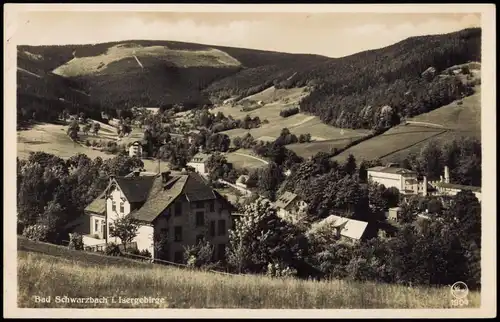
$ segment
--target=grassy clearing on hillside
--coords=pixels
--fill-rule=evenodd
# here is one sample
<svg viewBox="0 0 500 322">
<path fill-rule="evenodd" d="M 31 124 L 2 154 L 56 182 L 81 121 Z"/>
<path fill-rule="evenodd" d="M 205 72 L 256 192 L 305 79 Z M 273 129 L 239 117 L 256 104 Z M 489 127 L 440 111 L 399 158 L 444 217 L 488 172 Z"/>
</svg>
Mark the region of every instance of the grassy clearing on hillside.
<svg viewBox="0 0 500 322">
<path fill-rule="evenodd" d="M 217 49 L 199 50 L 176 50 L 170 49 L 166 46 L 142 46 L 131 43 L 117 45 L 110 48 L 103 54 L 97 56 L 85 57 L 77 57 L 55 69 L 54 73 L 64 76 L 70 77 L 93 74 L 104 72 L 109 64 L 125 59 L 132 58 L 137 59 L 134 63 L 134 68 L 141 68 L 145 67 L 141 62 L 141 58 L 146 57 L 152 57 L 161 59 L 169 62 L 178 67 L 183 67 L 208 66 L 214 67 L 239 66 L 240 62 L 224 52 Z"/>
<path fill-rule="evenodd" d="M 409 121 L 429 122 L 443 125 L 444 127 L 460 131 L 465 131 L 476 132 L 480 138 L 481 130 L 481 88 L 476 86 L 474 94 L 465 98 L 460 101 L 455 101 L 447 105 L 427 113 L 414 117 Z"/>
<path fill-rule="evenodd" d="M 232 163 L 235 168 L 240 169 L 246 168 L 247 169 L 253 169 L 263 167 L 267 165 L 267 162 L 261 161 L 263 160 L 261 157 L 253 155 L 252 151 L 248 150 L 240 149 L 237 151 L 225 154 L 225 156 L 228 162 Z"/>
<path fill-rule="evenodd" d="M 430 140 L 441 142 L 449 141 L 462 136 L 481 138 L 481 87 L 476 85 L 474 94 L 458 101 L 458 100 L 428 113 L 422 114 L 408 120 L 409 121 L 429 123 L 429 127 L 423 124 L 411 124 L 398 126 L 388 131 L 382 135 L 370 139 L 348 149 L 334 158 L 335 160 L 344 161 L 351 152 L 358 160 L 365 159 L 373 159 L 380 158 L 387 162 L 400 162 L 405 159 L 408 154 L 413 152 L 418 153 L 425 144 Z"/>
<path fill-rule="evenodd" d="M 287 148 L 291 150 L 301 157 L 307 158 L 315 155 L 319 152 L 323 152 L 330 153 L 335 148 L 339 149 L 344 148 L 347 144 L 351 143 L 353 139 L 339 139 L 333 140 L 314 142 L 306 143 L 299 143 L 287 145 Z"/>
<path fill-rule="evenodd" d="M 305 92 L 306 87 L 294 88 L 286 89 L 282 88 L 277 90 L 274 86 L 272 86 L 256 94 L 247 97 L 242 100 L 245 100 L 262 101 L 267 104 L 275 102 L 281 102 L 285 103 L 286 101 L 291 102 L 299 102 L 300 99 L 309 93 Z"/>
<path fill-rule="evenodd" d="M 451 295 L 448 287 L 438 288 L 410 287 L 343 281 L 329 281 L 317 282 L 292 279 L 273 279 L 262 276 L 229 276 L 156 265 L 126 266 L 120 264 L 104 266 L 69 256 L 63 258 L 42 254 L 18 251 L 18 306 L 31 308 L 42 307 L 64 308 L 68 307 L 165 308 L 272 308 L 277 309 L 302 308 L 450 308 Z M 55 303 L 55 297 L 65 295 L 71 298 L 106 297 L 108 303 L 96 304 Z M 138 303 L 112 303 L 113 298 L 116 302 L 120 296 L 127 298 L 135 298 L 150 297 L 163 299 L 163 303 L 142 304 Z M 478 307 L 480 303 L 480 294 L 471 291 L 469 297 L 470 307 Z M 35 303 L 34 295 L 52 296 L 52 303 Z"/>
<path fill-rule="evenodd" d="M 212 110 L 212 113 L 222 112 L 226 116 L 230 115 L 236 119 L 241 119 L 248 115 L 252 117 L 258 116 L 262 120 L 268 120 L 269 124 L 263 124 L 258 128 L 248 130 L 244 129 L 235 129 L 224 132 L 231 138 L 249 133 L 256 139 L 264 137 L 266 141 L 277 138 L 283 128 L 287 128 L 296 135 L 311 133 L 313 140 L 320 141 L 335 139 L 344 139 L 364 136 L 370 132 L 366 130 L 359 130 L 341 129 L 324 124 L 318 117 L 299 113 L 286 118 L 281 117 L 279 114 L 282 109 L 298 104 L 299 100 L 306 95 L 305 88 L 277 89 L 273 86 L 261 92 L 245 98 L 257 101 L 261 100 L 267 104 L 260 108 L 253 111 L 247 112 L 241 111 L 241 106 L 232 107 L 229 105 L 220 106 Z"/>
<path fill-rule="evenodd" d="M 445 132 L 446 130 L 421 126 L 411 125 L 400 125 L 389 130 L 383 134 L 362 142 L 346 150 L 333 158 L 335 160 L 342 162 L 346 160 L 349 154 L 353 154 L 357 161 L 366 160 L 372 160 L 381 158 L 393 152 L 407 148 L 420 142 L 422 142 L 439 135 Z"/>
<path fill-rule="evenodd" d="M 40 151 L 56 155 L 62 158 L 68 158 L 78 153 L 83 153 L 87 155 L 91 158 L 100 157 L 104 159 L 113 158 L 113 154 L 108 154 L 103 152 L 84 147 L 72 141 L 66 134 L 67 126 L 52 124 L 38 124 L 27 130 L 17 131 L 17 155 L 21 158 L 27 158 L 30 152 L 35 152 Z"/>
<path fill-rule="evenodd" d="M 53 154 L 64 159 L 69 158 L 74 155 L 80 153 L 86 154 L 89 158 L 93 159 L 100 156 L 103 160 L 115 157 L 115 155 L 85 147 L 72 141 L 66 133 L 68 126 L 53 124 L 37 124 L 28 129 L 17 132 L 17 156 L 23 160 L 29 157 L 30 152 L 44 152 Z M 152 160 L 143 160 L 146 171 L 156 171 L 158 166 L 156 162 Z M 112 135 L 100 133 L 97 137 L 92 135 L 88 136 L 88 140 L 111 140 Z M 132 136 L 126 139 L 133 141 L 140 134 L 133 132 Z M 123 140 L 118 143 L 124 143 L 127 141 Z"/>
</svg>

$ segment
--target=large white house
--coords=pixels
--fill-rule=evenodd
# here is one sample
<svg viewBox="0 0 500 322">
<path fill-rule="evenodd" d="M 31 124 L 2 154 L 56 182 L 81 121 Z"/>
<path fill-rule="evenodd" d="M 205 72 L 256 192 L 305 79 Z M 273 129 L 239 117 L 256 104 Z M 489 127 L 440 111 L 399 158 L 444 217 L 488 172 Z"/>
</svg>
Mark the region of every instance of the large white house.
<svg viewBox="0 0 500 322">
<path fill-rule="evenodd" d="M 109 184 L 105 191 L 86 207 L 85 214 L 74 226 L 72 231 L 82 233 L 85 246 L 90 246 L 112 242 L 118 244 L 122 243 L 119 239 L 110 235 L 109 228 L 117 218 L 129 215 L 141 222 L 137 235 L 133 240 L 139 250 L 148 250 L 154 258 L 162 259 L 179 262 L 183 260 L 184 246 L 197 244 L 201 239 L 209 240 L 214 247 L 214 258 L 223 259 L 228 241 L 228 230 L 233 226 L 233 219 L 231 213 L 236 209 L 224 197 L 210 187 L 207 183 L 199 174 L 192 172 L 164 172 L 160 174 L 134 172 L 124 177 L 111 177 Z"/>
<path fill-rule="evenodd" d="M 393 187 L 397 189 L 402 193 L 415 193 L 415 185 L 418 185 L 417 173 L 414 171 L 390 165 L 388 166 L 380 166 L 374 167 L 367 169 L 367 179 L 377 183 L 382 184 L 387 188 Z"/>
</svg>

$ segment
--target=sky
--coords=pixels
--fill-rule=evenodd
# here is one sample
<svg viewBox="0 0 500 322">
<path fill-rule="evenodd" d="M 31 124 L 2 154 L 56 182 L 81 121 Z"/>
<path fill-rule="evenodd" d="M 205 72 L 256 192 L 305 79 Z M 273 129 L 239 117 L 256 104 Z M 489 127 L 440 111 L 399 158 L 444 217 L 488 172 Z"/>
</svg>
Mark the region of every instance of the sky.
<svg viewBox="0 0 500 322">
<path fill-rule="evenodd" d="M 308 53 L 334 57 L 340 57 L 366 50 L 384 47 L 412 36 L 448 33 L 471 27 L 480 27 L 480 14 L 468 13 L 398 13 L 286 12 L 145 12 L 130 11 L 124 12 L 54 11 L 22 12 L 16 20 L 17 24 L 13 33 L 17 45 L 32 45 L 90 44 L 104 42 L 136 39 L 181 41 L 224 46 L 238 47 L 294 53 Z"/>
</svg>

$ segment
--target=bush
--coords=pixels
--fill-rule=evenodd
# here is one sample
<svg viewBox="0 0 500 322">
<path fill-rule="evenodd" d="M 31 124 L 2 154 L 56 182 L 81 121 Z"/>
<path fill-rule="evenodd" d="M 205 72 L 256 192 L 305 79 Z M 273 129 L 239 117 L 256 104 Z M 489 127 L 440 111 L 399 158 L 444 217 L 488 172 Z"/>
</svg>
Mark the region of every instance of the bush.
<svg viewBox="0 0 500 322">
<path fill-rule="evenodd" d="M 35 225 L 31 225 L 24 228 L 22 235 L 27 238 L 31 240 L 38 241 L 47 241 L 49 232 L 48 233 L 48 228 L 46 225 L 36 224 Z"/>
<path fill-rule="evenodd" d="M 295 269 L 291 268 L 288 266 L 281 263 L 269 263 L 267 267 L 266 275 L 270 277 L 276 278 L 280 278 L 293 277 L 297 275 L 297 271 Z"/>
<path fill-rule="evenodd" d="M 109 256 L 121 256 L 121 251 L 118 245 L 114 243 L 108 243 L 108 244 L 105 249 L 105 254 Z"/>
<path fill-rule="evenodd" d="M 68 247 L 71 249 L 78 250 L 82 250 L 84 249 L 83 236 L 77 233 L 70 233 L 69 235 L 70 239 Z"/>
<path fill-rule="evenodd" d="M 280 116 L 284 118 L 294 115 L 298 113 L 300 109 L 297 107 L 293 107 L 295 108 L 290 108 L 281 110 L 280 112 Z"/>
<path fill-rule="evenodd" d="M 215 268 L 219 264 L 212 260 L 213 252 L 214 250 L 212 245 L 207 241 L 200 241 L 197 245 L 193 246 L 187 246 L 185 249 L 184 258 L 187 263 L 187 267 L 199 269 L 208 270 Z"/>
</svg>

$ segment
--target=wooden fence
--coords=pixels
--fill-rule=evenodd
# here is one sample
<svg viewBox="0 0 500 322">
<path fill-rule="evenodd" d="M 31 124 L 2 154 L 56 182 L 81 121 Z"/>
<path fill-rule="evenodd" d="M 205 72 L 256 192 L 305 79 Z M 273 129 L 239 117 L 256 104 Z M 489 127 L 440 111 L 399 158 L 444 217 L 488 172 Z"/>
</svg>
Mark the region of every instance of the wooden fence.
<svg viewBox="0 0 500 322">
<path fill-rule="evenodd" d="M 237 276 L 251 276 L 248 274 L 235 274 L 217 270 L 211 269 L 204 270 L 202 269 L 197 269 L 188 265 L 159 259 L 155 259 L 153 258 L 126 252 L 122 252 L 122 256 L 126 258 L 133 259 L 154 264 L 164 265 L 169 266 L 175 266 L 180 268 L 196 270 L 200 270 L 210 272 L 224 275 Z"/>
<path fill-rule="evenodd" d="M 120 250 L 120 255 L 117 257 L 122 257 L 138 261 L 167 266 L 173 266 L 185 269 L 198 270 L 214 273 L 225 275 L 236 276 L 241 276 L 245 275 L 249 276 L 249 274 L 234 274 L 212 269 L 206 269 L 206 270 L 194 268 L 185 264 L 173 262 L 168 261 L 140 255 L 127 252 L 125 252 L 122 243 L 117 245 Z M 84 251 L 91 252 L 95 252 L 104 253 L 107 244 L 103 244 L 93 245 L 84 247 Z M 127 249 L 137 248 L 136 242 L 132 242 L 127 245 Z M 63 240 L 62 242 L 64 246 L 69 246 L 69 241 Z M 103 255 L 104 256 L 112 256 L 110 255 Z M 116 257 L 115 255 L 111 257 Z"/>
</svg>

